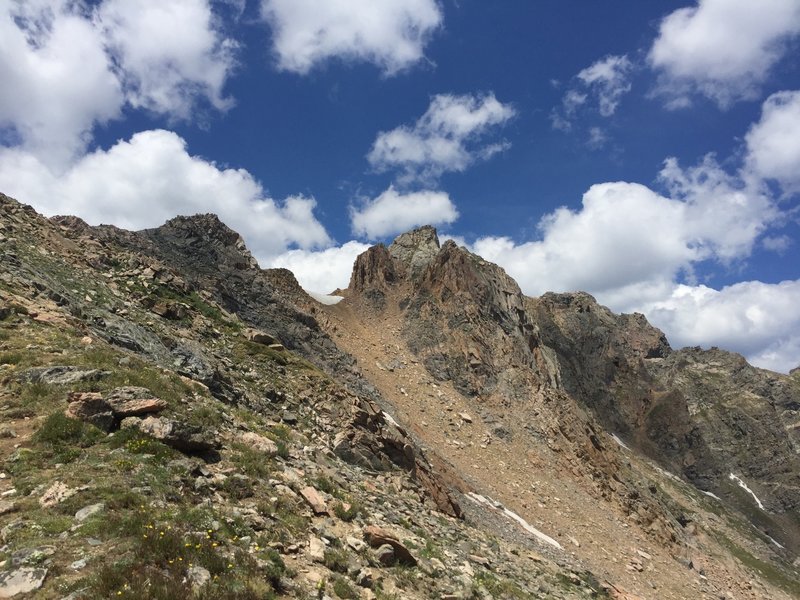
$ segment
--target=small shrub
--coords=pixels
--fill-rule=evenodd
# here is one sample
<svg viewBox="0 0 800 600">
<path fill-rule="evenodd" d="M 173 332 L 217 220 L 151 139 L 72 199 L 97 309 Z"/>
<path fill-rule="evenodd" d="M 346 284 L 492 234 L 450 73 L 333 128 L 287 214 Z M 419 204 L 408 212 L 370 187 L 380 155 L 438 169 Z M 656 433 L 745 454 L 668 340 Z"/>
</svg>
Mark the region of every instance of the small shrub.
<svg viewBox="0 0 800 600">
<path fill-rule="evenodd" d="M 15 365 L 20 363 L 23 359 L 22 353 L 18 352 L 4 352 L 0 354 L 0 364 L 11 365 Z"/>
<path fill-rule="evenodd" d="M 346 578 L 339 576 L 335 576 L 332 581 L 334 593 L 343 600 L 356 600 L 360 597 L 358 593 Z"/>
<path fill-rule="evenodd" d="M 269 477 L 273 470 L 273 466 L 272 462 L 266 459 L 264 454 L 246 445 L 237 443 L 232 445 L 235 452 L 231 457 L 232 461 L 241 472 L 251 477 L 262 479 Z"/>
<path fill-rule="evenodd" d="M 267 563 L 265 570 L 265 577 L 270 583 L 274 589 L 280 591 L 280 581 L 286 572 L 286 567 L 280 555 L 277 551 L 270 549 L 267 553 L 266 559 Z"/>
<path fill-rule="evenodd" d="M 328 494 L 336 496 L 336 492 L 338 491 L 338 488 L 334 482 L 328 477 L 324 475 L 318 475 L 314 480 L 314 484 L 316 488 Z"/>
<path fill-rule="evenodd" d="M 67 416 L 59 410 L 47 417 L 35 434 L 34 441 L 38 443 L 54 447 L 59 446 L 76 446 L 80 448 L 84 448 L 92 446 L 104 436 L 103 432 L 93 426 Z"/>
<path fill-rule="evenodd" d="M 207 406 L 201 406 L 194 409 L 190 414 L 189 420 L 191 424 L 199 425 L 205 428 L 215 428 L 222 424 L 223 420 L 222 414 L 220 410 Z"/>
<path fill-rule="evenodd" d="M 133 427 L 121 429 L 109 438 L 109 445 L 114 449 L 123 448 L 131 454 L 144 454 L 151 455 L 160 461 L 164 461 L 175 457 L 178 453 L 170 447 L 159 441 L 145 434 L 139 430 Z"/>
<path fill-rule="evenodd" d="M 280 440 L 276 441 L 277 451 L 277 456 L 285 459 L 289 458 L 289 447 L 286 442 Z"/>
<path fill-rule="evenodd" d="M 346 522 L 352 521 L 362 510 L 360 504 L 354 501 L 349 503 L 341 502 L 337 502 L 334 506 L 334 514 L 340 519 Z M 345 506 L 346 503 L 350 506 Z"/>
<path fill-rule="evenodd" d="M 346 573 L 349 565 L 348 556 L 345 551 L 336 549 L 326 549 L 324 553 L 324 559 L 323 564 L 332 571 L 340 573 Z"/>
<path fill-rule="evenodd" d="M 248 478 L 240 476 L 229 476 L 223 483 L 222 488 L 230 497 L 239 500 L 253 496 L 255 492 L 253 483 Z"/>
</svg>

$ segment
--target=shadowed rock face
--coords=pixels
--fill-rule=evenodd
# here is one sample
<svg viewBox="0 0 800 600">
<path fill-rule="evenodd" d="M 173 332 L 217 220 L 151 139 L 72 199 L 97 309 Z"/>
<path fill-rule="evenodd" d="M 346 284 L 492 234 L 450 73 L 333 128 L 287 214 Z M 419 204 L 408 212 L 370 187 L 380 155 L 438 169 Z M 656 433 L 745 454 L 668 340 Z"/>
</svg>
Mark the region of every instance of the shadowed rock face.
<svg viewBox="0 0 800 600">
<path fill-rule="evenodd" d="M 740 356 L 719 350 L 703 351 L 696 349 L 672 350 L 663 333 L 650 325 L 642 314 L 616 315 L 585 293 L 548 293 L 538 298 L 524 297 L 516 283 L 503 270 L 449 241 L 440 247 L 434 229 L 426 227 L 399 236 L 388 249 L 377 246 L 358 257 L 350 289 L 365 298 L 379 294 L 382 301 L 371 305 L 381 311 L 392 289 L 401 290 L 399 304 L 404 312 L 404 339 L 435 379 L 452 381 L 461 394 L 478 400 L 493 396 L 515 411 L 529 402 L 533 392 L 558 393 L 571 398 L 609 432 L 617 434 L 673 472 L 681 473 L 698 487 L 725 498 L 784 543 L 797 545 L 800 535 L 800 461 L 797 454 L 800 449 L 800 385 L 796 372 L 792 378 L 752 367 Z M 770 512 L 753 510 L 753 500 L 728 478 L 730 473 L 741 474 Z"/>
</svg>

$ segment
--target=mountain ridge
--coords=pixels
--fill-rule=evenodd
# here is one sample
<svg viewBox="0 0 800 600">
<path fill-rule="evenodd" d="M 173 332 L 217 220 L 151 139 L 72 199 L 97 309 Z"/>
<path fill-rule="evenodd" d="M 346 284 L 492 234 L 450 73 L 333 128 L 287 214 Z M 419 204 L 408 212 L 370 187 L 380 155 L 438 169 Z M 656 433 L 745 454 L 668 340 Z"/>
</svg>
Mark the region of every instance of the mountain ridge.
<svg viewBox="0 0 800 600">
<path fill-rule="evenodd" d="M 182 594 L 230 598 L 235 591 L 297 597 L 312 593 L 364 598 L 791 597 L 797 590 L 797 463 L 800 380 L 750 367 L 742 358 L 719 350 L 671 349 L 664 336 L 640 315 L 614 315 L 584 292 L 527 298 L 503 270 L 449 241 L 440 246 L 435 228 L 422 227 L 359 255 L 342 302 L 326 307 L 304 293 L 288 270 L 261 270 L 240 236 L 213 215 L 174 218 L 158 228 L 131 233 L 111 226 L 92 227 L 74 217 L 46 218 L 0 195 L 0 247 L 4 266 L 0 282 L 0 400 L 19 448 L 0 446 L 8 478 L 0 481 L 0 494 L 15 489 L 11 510 L 1 509 L 0 591 L 12 575 L 45 569 L 38 594 L 52 598 L 68 587 L 72 598 L 102 597 L 111 573 L 124 589 L 154 595 L 153 581 Z M 66 534 L 67 554 L 91 564 L 84 575 L 45 550 L 51 537 L 30 527 L 75 506 L 67 499 L 45 509 L 38 502 L 55 476 L 85 504 L 101 499 L 109 518 L 128 522 L 136 516 L 98 482 L 145 481 L 165 528 L 177 511 L 206 506 L 219 523 L 249 515 L 240 533 L 249 543 L 221 540 L 202 560 L 202 569 L 220 577 L 215 556 L 252 566 L 197 586 L 184 570 L 147 553 L 130 555 L 132 539 L 122 528 L 100 540 L 104 556 L 92 551 L 79 527 Z M 86 446 L 57 470 L 49 460 L 55 446 L 41 441 L 41 434 L 65 409 L 67 398 L 71 414 L 106 423 L 90 406 L 111 412 L 112 434 L 101 438 L 86 428 Z M 147 387 L 166 417 L 122 417 L 113 410 L 121 383 Z M 208 441 L 196 479 L 187 478 L 175 437 L 185 431 Z M 59 364 L 70 374 L 91 367 L 103 376 L 83 383 L 28 383 Z M 130 444 L 107 453 L 116 438 L 130 434 L 157 453 L 140 459 Z M 85 489 L 75 458 L 98 473 Z M 417 565 L 412 578 L 393 564 L 410 556 Z M 130 473 L 108 469 L 121 449 Z M 273 497 L 292 510 L 260 505 Z M 288 564 L 273 581 L 266 574 Z M 268 477 L 249 460 L 269 467 Z M 158 479 L 171 472 L 172 484 Z"/>
</svg>

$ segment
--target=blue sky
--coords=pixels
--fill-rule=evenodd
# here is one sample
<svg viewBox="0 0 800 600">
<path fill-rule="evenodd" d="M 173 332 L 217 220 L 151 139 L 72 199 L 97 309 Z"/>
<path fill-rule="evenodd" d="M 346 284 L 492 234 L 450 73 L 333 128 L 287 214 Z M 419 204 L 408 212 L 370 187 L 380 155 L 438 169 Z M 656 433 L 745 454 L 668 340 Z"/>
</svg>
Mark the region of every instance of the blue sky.
<svg viewBox="0 0 800 600">
<path fill-rule="evenodd" d="M 528 294 L 585 289 L 616 311 L 641 311 L 666 332 L 674 345 L 717 345 L 739 351 L 760 366 L 786 371 L 800 364 L 800 287 L 797 208 L 800 177 L 800 0 L 689 0 L 670 2 L 383 0 L 0 0 L 0 190 L 49 214 L 76 213 L 91 223 L 111 223 L 134 229 L 157 226 L 173 215 L 213 211 L 243 236 L 262 266 L 288 266 L 307 289 L 324 292 L 346 284 L 354 257 L 369 245 L 426 222 L 506 269 Z"/>
</svg>

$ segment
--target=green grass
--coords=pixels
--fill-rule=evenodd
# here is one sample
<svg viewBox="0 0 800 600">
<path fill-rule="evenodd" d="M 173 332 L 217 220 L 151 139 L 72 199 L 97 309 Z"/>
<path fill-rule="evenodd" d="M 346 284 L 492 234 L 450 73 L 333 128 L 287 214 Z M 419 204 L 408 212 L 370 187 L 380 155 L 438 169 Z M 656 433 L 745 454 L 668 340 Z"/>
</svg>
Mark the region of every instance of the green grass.
<svg viewBox="0 0 800 600">
<path fill-rule="evenodd" d="M 335 576 L 332 579 L 332 588 L 337 597 L 343 600 L 356 600 L 361 597 L 358 592 L 345 577 Z"/>
<path fill-rule="evenodd" d="M 21 352 L 13 351 L 8 352 L 4 352 L 0 353 L 0 365 L 16 365 L 23 361 L 24 356 Z"/>
<path fill-rule="evenodd" d="M 108 439 L 108 444 L 112 449 L 125 448 L 126 451 L 132 454 L 144 454 L 153 456 L 157 462 L 164 463 L 174 458 L 178 457 L 180 453 L 161 442 L 149 436 L 134 428 L 126 428 L 118 431 Z"/>
<path fill-rule="evenodd" d="M 262 453 L 244 444 L 238 443 L 232 444 L 233 452 L 231 456 L 231 460 L 242 473 L 251 477 L 262 479 L 268 478 L 274 470 L 274 463 L 270 460 Z"/>
<path fill-rule="evenodd" d="M 363 507 L 356 501 L 354 500 L 349 502 L 345 501 L 335 503 L 333 509 L 336 517 L 346 522 L 351 522 L 363 511 Z M 349 504 L 349 507 L 346 507 L 345 504 Z"/>
<path fill-rule="evenodd" d="M 51 414 L 42 424 L 33 437 L 33 442 L 42 449 L 42 456 L 49 459 L 55 463 L 68 463 L 81 455 L 83 449 L 91 447 L 105 437 L 104 433 L 95 427 L 78 420 L 70 418 L 59 411 Z"/>
<path fill-rule="evenodd" d="M 347 552 L 341 549 L 329 548 L 324 551 L 324 559 L 323 564 L 332 571 L 340 573 L 346 573 L 348 569 L 349 563 Z"/>
</svg>

